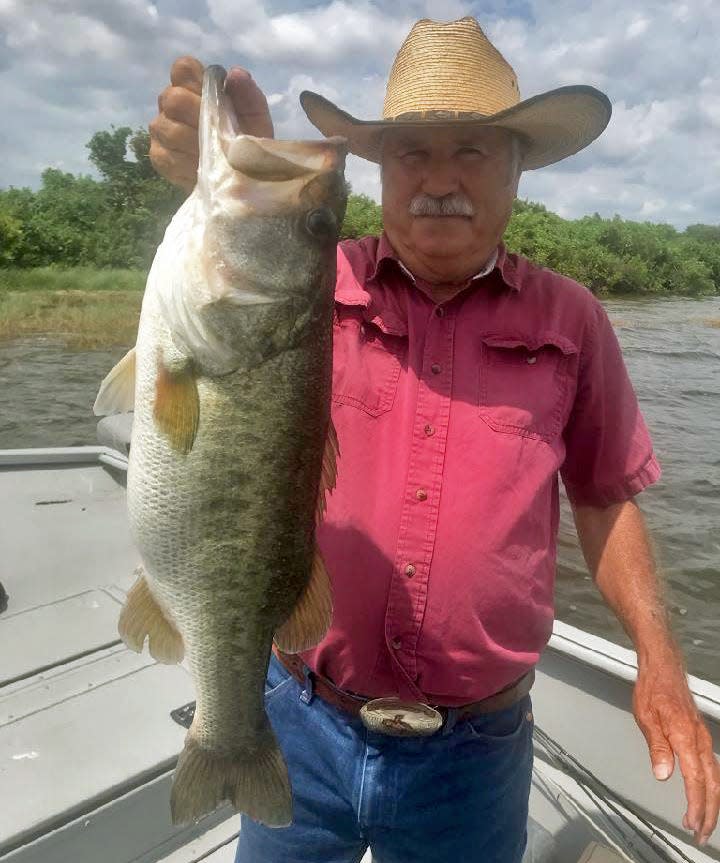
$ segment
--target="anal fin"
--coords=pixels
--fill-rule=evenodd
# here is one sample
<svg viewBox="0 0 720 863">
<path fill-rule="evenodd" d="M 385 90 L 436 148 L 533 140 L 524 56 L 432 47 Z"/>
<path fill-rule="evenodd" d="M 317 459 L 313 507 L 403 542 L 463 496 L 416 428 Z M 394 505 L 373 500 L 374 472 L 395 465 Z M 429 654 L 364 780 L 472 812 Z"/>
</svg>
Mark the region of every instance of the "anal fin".
<svg viewBox="0 0 720 863">
<path fill-rule="evenodd" d="M 184 644 L 181 636 L 172 622 L 168 619 L 152 594 L 143 573 L 142 566 L 135 570 L 139 577 L 128 592 L 118 623 L 118 632 L 127 646 L 138 653 L 142 651 L 146 636 L 149 642 L 149 651 L 152 657 L 162 664 L 175 664 L 181 662 L 184 656 Z"/>
<path fill-rule="evenodd" d="M 318 549 L 316 547 L 310 579 L 290 616 L 276 632 L 274 638 L 275 643 L 283 652 L 296 653 L 311 648 L 321 641 L 330 626 L 332 618 L 332 607 L 331 584 L 323 561 Z"/>
</svg>

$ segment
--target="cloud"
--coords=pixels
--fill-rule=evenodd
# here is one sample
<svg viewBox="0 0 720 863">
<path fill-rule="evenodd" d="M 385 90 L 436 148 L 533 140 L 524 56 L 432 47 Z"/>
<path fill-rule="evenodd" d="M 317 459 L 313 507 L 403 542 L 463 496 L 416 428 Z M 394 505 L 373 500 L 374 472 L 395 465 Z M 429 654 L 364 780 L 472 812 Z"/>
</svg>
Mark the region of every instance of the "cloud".
<svg viewBox="0 0 720 863">
<path fill-rule="evenodd" d="M 487 33 L 516 69 L 523 97 L 568 84 L 587 83 L 606 91 L 614 104 L 613 118 L 607 130 L 591 147 L 555 166 L 524 174 L 519 192 L 571 218 L 594 212 L 670 222 L 679 226 L 695 221 L 720 222 L 720 72 L 716 59 L 720 22 L 714 0 L 638 0 L 629 6 L 622 0 L 591 4 L 576 0 L 401 0 L 391 5 L 372 0 L 208 0 L 113 0 L 0 0 L 0 112 L 13 120 L 0 126 L 0 185 L 38 185 L 42 168 L 56 164 L 74 172 L 91 172 L 84 145 L 95 131 L 114 125 L 146 126 L 156 111 L 156 97 L 168 83 L 171 61 L 185 53 L 207 62 L 245 65 L 268 95 L 277 134 L 287 137 L 317 137 L 297 101 L 302 88 L 320 92 L 357 117 L 368 119 L 381 116 L 386 77 L 393 58 L 414 20 L 423 16 L 442 20 L 475 13 Z M 355 189 L 379 197 L 378 167 L 353 157 L 348 160 L 348 176 Z"/>
<path fill-rule="evenodd" d="M 312 68 L 345 62 L 351 57 L 355 68 L 360 62 L 367 65 L 390 60 L 412 24 L 412 17 L 407 15 L 392 17 L 370 2 L 349 2 L 334 0 L 327 5 L 318 5 L 298 11 L 269 15 L 258 0 L 240 4 L 233 0 L 210 0 L 209 7 L 212 21 L 232 34 L 232 47 L 254 60 L 291 64 Z"/>
<path fill-rule="evenodd" d="M 606 132 L 585 151 L 551 168 L 524 174 L 519 193 L 544 203 L 567 217 L 598 211 L 605 216 L 617 212 L 627 218 L 669 222 L 681 227 L 692 221 L 720 222 L 717 203 L 720 198 L 720 135 L 720 85 L 714 48 L 720 36 L 720 18 L 709 0 L 690 0 L 680 6 L 664 0 L 644 0 L 629 6 L 619 0 L 605 0 L 601 6 L 564 1 L 534 0 L 530 18 L 496 21 L 491 28 L 499 45 L 515 65 L 524 96 L 569 83 L 588 83 L 606 91 L 613 102 L 613 116 Z"/>
</svg>

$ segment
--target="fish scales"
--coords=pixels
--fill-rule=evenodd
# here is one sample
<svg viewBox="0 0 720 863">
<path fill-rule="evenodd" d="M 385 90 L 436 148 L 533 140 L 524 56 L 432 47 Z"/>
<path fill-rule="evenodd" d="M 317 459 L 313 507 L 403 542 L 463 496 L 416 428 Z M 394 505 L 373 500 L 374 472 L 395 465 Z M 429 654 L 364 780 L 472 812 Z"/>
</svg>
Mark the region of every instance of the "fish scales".
<svg viewBox="0 0 720 863">
<path fill-rule="evenodd" d="M 236 372 L 218 379 L 198 378 L 201 423 L 191 453 L 181 459 L 154 429 L 151 407 L 157 373 L 152 346 L 136 362 L 148 372 L 139 382 L 136 417 L 138 458 L 129 469 L 128 484 L 131 524 L 142 548 L 154 587 L 183 633 L 205 725 L 204 734 L 227 740 L 237 736 L 237 727 L 255 727 L 262 709 L 262 688 L 256 686 L 252 701 L 236 672 L 238 663 L 253 663 L 253 678 L 264 678 L 269 655 L 255 655 L 257 642 L 270 644 L 275 627 L 289 615 L 306 583 L 314 550 L 313 527 L 328 416 L 331 344 L 326 321 L 320 318 L 301 346 L 273 357 L 250 371 Z M 202 688 L 210 673 L 224 675 L 222 686 L 212 677 L 206 694 Z M 207 651 L 208 643 L 224 647 L 222 651 Z M 203 651 L 192 651 L 194 643 L 203 643 Z M 162 340 L 150 337 L 151 346 Z M 249 603 L 251 595 L 261 602 Z M 144 478 L 155 478 L 150 486 Z"/>
<path fill-rule="evenodd" d="M 233 109 L 223 90 L 225 71 L 211 66 L 205 72 L 201 103 L 199 172 L 196 188 L 171 221 L 148 276 L 136 346 L 104 379 L 94 407 L 97 414 L 134 409 L 127 493 L 130 525 L 144 563 L 119 615 L 119 631 L 129 648 L 142 651 L 145 642 L 158 662 L 178 662 L 186 657 L 196 690 L 196 712 L 173 778 L 171 812 L 174 824 L 196 820 L 228 799 L 235 808 L 273 827 L 292 823 L 292 798 L 287 769 L 264 709 L 264 683 L 273 640 L 284 650 L 299 651 L 318 643 L 331 623 L 330 584 L 315 545 L 315 524 L 334 481 L 336 446 L 330 413 L 335 246 L 347 196 L 342 172 L 346 141 L 276 142 L 239 134 Z"/>
</svg>

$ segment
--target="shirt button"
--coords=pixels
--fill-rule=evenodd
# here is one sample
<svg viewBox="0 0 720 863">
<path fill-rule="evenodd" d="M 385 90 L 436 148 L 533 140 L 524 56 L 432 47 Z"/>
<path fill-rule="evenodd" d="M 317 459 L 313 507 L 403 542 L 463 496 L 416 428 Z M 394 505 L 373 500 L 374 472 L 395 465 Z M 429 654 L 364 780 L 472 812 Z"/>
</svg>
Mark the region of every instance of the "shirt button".
<svg viewBox="0 0 720 863">
<path fill-rule="evenodd" d="M 527 357 L 527 363 L 530 364 L 535 364 L 537 361 L 537 357 L 534 355 Z"/>
<path fill-rule="evenodd" d="M 444 316 L 445 312 L 444 307 L 440 306 L 435 309 L 435 315 L 439 318 L 445 317 Z"/>
<path fill-rule="evenodd" d="M 408 577 L 412 577 L 416 572 L 416 567 L 412 564 L 408 564 L 405 568 L 405 573 Z"/>
<path fill-rule="evenodd" d="M 400 649 L 401 647 L 401 641 L 398 639 L 394 639 L 391 643 L 393 648 L 396 649 Z"/>
<path fill-rule="evenodd" d="M 422 489 L 418 489 L 416 492 L 416 498 L 420 501 L 424 501 L 426 500 L 428 496 L 426 490 Z"/>
<path fill-rule="evenodd" d="M 441 365 L 437 363 L 433 363 L 431 366 L 431 372 L 434 374 L 440 374 L 441 370 Z"/>
<path fill-rule="evenodd" d="M 424 432 L 427 437 L 431 436 L 434 434 L 435 430 L 433 426 L 427 423 L 424 427 Z"/>
</svg>

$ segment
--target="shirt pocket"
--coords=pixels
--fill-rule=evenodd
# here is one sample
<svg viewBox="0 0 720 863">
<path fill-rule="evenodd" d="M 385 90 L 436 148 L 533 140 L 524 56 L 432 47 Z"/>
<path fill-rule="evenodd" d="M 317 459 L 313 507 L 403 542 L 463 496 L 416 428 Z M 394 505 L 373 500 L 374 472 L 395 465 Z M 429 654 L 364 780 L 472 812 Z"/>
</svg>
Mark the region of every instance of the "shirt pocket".
<svg viewBox="0 0 720 863">
<path fill-rule="evenodd" d="M 563 428 L 572 379 L 572 362 L 577 353 L 577 348 L 567 337 L 551 332 L 544 332 L 533 336 L 523 335 L 486 334 L 481 336 L 481 354 L 479 370 L 479 413 L 484 422 L 497 432 L 519 435 L 549 441 L 559 435 Z"/>
<path fill-rule="evenodd" d="M 340 317 L 335 323 L 333 333 L 334 342 L 332 399 L 335 404 L 348 405 L 360 409 L 371 416 L 377 417 L 392 409 L 395 398 L 401 369 L 406 350 L 406 338 L 383 332 L 378 326 L 363 320 L 361 316 L 351 314 Z"/>
</svg>

